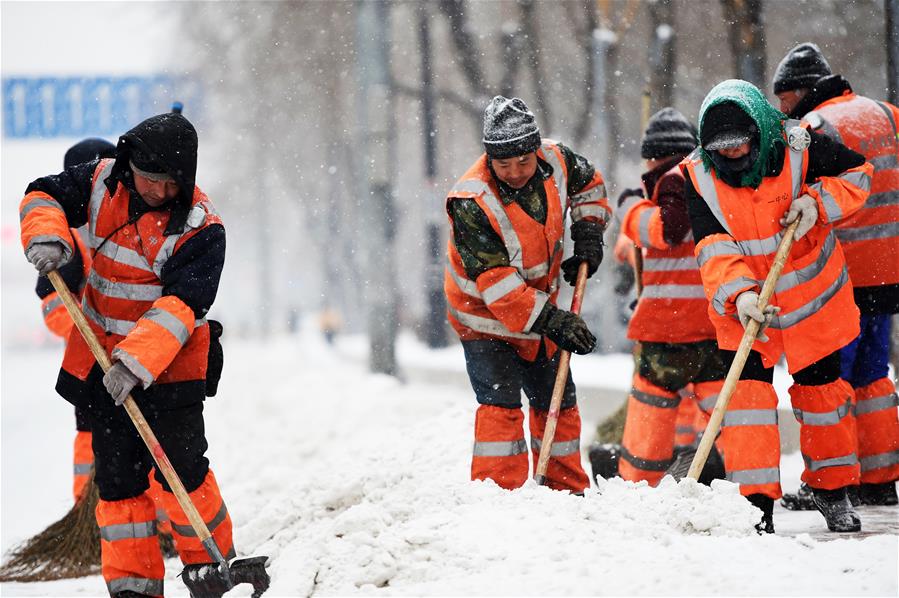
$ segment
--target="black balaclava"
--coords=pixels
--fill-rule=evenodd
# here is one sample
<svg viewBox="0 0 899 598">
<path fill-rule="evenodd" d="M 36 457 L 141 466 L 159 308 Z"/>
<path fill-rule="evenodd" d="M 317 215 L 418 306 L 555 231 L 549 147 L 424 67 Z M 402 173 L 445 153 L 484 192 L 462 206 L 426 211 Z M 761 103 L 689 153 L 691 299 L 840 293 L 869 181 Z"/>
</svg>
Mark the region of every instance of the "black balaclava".
<svg viewBox="0 0 899 598">
<path fill-rule="evenodd" d="M 740 186 L 741 177 L 758 159 L 760 148 L 758 128 L 754 120 L 738 106 L 730 101 L 712 107 L 706 115 L 702 132 L 701 143 L 705 147 L 717 134 L 728 131 L 750 134 L 750 150 L 748 154 L 740 158 L 733 159 L 725 157 L 717 151 L 707 151 L 720 178 L 726 183 L 733 186 Z"/>
</svg>

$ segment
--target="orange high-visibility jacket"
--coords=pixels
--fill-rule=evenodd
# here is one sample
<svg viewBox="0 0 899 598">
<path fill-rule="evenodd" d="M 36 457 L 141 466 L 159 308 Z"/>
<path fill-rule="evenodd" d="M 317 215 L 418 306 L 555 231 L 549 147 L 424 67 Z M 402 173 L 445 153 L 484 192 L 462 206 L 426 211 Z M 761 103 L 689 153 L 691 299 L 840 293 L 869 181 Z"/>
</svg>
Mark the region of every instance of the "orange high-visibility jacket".
<svg viewBox="0 0 899 598">
<path fill-rule="evenodd" d="M 523 358 L 531 361 L 537 357 L 541 336 L 529 331 L 548 301 L 555 303 L 563 249 L 565 213 L 570 207 L 572 220 L 591 219 L 606 225 L 611 214 L 601 174 L 596 170 L 593 179 L 576 196 L 567 197 L 567 168 L 563 155 L 554 142 L 544 139 L 536 154 L 553 168 L 553 175 L 544 181 L 547 204 L 546 224 L 535 221 L 515 201 L 504 206 L 484 153 L 454 185 L 447 198 L 447 205 L 455 198 L 473 198 L 486 215 L 495 232 L 503 239 L 510 258 L 510 266 L 489 269 L 473 280 L 469 279 L 452 239 L 448 243 L 448 263 L 445 274 L 444 288 L 448 301 L 448 320 L 462 339 L 497 338 L 513 344 Z M 556 346 L 547 340 L 547 353 L 552 356 Z"/>
<path fill-rule="evenodd" d="M 644 286 L 628 328 L 628 338 L 647 342 L 682 343 L 696 342 L 715 338 L 715 330 L 708 316 L 708 304 L 694 251 L 695 244 L 690 229 L 681 243 L 671 246 L 664 239 L 658 194 L 665 177 L 676 177 L 683 184 L 684 176 L 676 165 L 663 175 L 653 190 L 650 200 L 635 198 L 622 219 L 622 232 L 644 251 L 642 280 Z"/>
<path fill-rule="evenodd" d="M 804 120 L 814 128 L 864 156 L 873 166 L 871 193 L 862 209 L 836 223 L 836 234 L 843 247 L 853 286 L 862 287 L 899 284 L 899 140 L 897 136 L 897 123 L 899 111 L 895 106 L 857 95 L 848 90 L 842 95 L 829 99 L 804 116 Z"/>
<path fill-rule="evenodd" d="M 45 324 L 51 333 L 67 341 L 74 324 L 58 293 L 54 290 L 42 298 L 42 312 Z M 77 299 L 81 299 L 85 283 L 91 266 L 91 259 L 83 240 L 76 229 L 69 229 L 75 245 L 75 250 L 80 254 L 82 261 L 82 281 L 79 289 L 72 293 Z"/>
<path fill-rule="evenodd" d="M 155 382 L 161 383 L 203 380 L 206 374 L 209 342 L 208 324 L 205 319 L 197 319 L 192 309 L 177 296 L 162 294 L 161 272 L 167 261 L 186 241 L 205 228 L 221 221 L 210 201 L 199 188 L 195 188 L 186 225 L 181 234 L 165 235 L 170 215 L 168 211 L 151 211 L 129 224 L 129 192 L 123 184 L 117 185 L 112 196 L 105 183 L 114 166 L 114 159 L 100 160 L 94 173 L 89 203 L 86 242 L 90 246 L 93 261 L 82 299 L 82 310 L 106 350 L 114 360 L 120 360 L 140 378 L 144 388 Z M 43 191 L 32 191 L 25 196 L 20 207 L 22 241 L 25 248 L 36 242 L 56 241 L 62 243 L 68 252 L 72 252 L 73 242 L 62 206 Z M 96 360 L 79 333 L 69 338 L 62 369 L 81 380 L 85 381 Z"/>
<path fill-rule="evenodd" d="M 859 312 L 855 304 L 842 250 L 833 231 L 833 222 L 858 210 L 868 196 L 873 168 L 867 162 L 836 177 L 821 177 L 811 185 L 804 184 L 808 163 L 808 150 L 798 151 L 791 149 L 785 153 L 783 169 L 778 176 L 764 178 L 758 188 L 730 186 L 718 179 L 714 170 L 706 171 L 697 150 L 681 163 L 696 189 L 727 233 L 706 236 L 697 245 L 696 252 L 706 293 L 710 303 L 708 311 L 717 332 L 719 347 L 736 351 L 743 333 L 736 311 L 735 300 L 742 292 L 752 290 L 759 292 L 772 264 L 783 230 L 779 223 L 793 199 L 807 193 L 817 200 L 819 216 L 817 224 L 801 239 L 794 243 L 770 303 L 782 309 L 766 332 L 770 340 L 764 343 L 756 341 L 752 348 L 760 353 L 766 367 L 772 367 L 782 354 L 786 354 L 790 373 L 798 371 L 848 344 L 859 332 Z M 798 125 L 798 121 L 785 121 L 786 130 Z"/>
</svg>

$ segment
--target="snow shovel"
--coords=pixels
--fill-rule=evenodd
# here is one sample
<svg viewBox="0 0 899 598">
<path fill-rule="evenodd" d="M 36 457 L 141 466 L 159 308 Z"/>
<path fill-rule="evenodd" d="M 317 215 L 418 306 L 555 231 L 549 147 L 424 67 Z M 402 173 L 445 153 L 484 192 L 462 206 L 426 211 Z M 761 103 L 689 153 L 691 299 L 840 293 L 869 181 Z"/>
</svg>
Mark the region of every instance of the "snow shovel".
<svg viewBox="0 0 899 598">
<path fill-rule="evenodd" d="M 698 480 L 720 428 L 725 413 L 759 330 L 760 324 L 751 318 L 746 327 L 734 359 L 731 365 L 713 411 L 686 477 Z M 794 240 L 794 234 L 799 222 L 798 217 L 785 231 L 774 258 L 774 262 L 764 282 L 758 301 L 758 308 L 763 311 L 767 306 L 777 283 Z"/>
<path fill-rule="evenodd" d="M 538 485 L 544 485 L 546 478 L 546 472 L 559 415 L 560 408 L 568 376 L 570 356 L 570 352 L 559 348 L 560 354 L 559 365 L 555 381 L 540 451 L 534 478 Z M 579 266 L 571 307 L 571 313 L 579 314 L 587 279 L 588 264 L 585 260 Z"/>
<path fill-rule="evenodd" d="M 238 584 L 249 583 L 253 586 L 253 597 L 258 598 L 269 588 L 270 579 L 265 568 L 268 557 L 254 557 L 236 560 L 229 565 L 218 547 L 168 458 L 133 398 L 129 394 L 123 405 L 173 492 L 179 504 L 189 519 L 191 525 L 213 562 L 206 564 L 186 565 L 181 575 L 193 598 L 218 598 Z M 53 270 L 47 276 L 64 303 L 70 316 L 104 372 L 108 371 L 112 364 L 109 357 L 96 337 L 82 312 L 59 273 Z"/>
</svg>

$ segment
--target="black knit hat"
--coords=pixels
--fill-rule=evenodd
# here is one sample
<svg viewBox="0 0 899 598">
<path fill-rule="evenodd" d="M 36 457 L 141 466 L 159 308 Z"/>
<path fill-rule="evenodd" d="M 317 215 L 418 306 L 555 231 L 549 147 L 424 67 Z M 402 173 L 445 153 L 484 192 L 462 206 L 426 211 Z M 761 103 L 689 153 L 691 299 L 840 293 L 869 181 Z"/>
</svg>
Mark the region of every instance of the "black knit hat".
<svg viewBox="0 0 899 598">
<path fill-rule="evenodd" d="M 115 146 L 110 142 L 100 138 L 87 138 L 77 143 L 68 149 L 64 156 L 64 168 L 67 169 L 78 164 L 89 162 L 101 158 L 111 158 L 115 156 Z"/>
<path fill-rule="evenodd" d="M 736 147 L 748 142 L 759 135 L 758 127 L 755 121 L 735 103 L 728 101 L 714 106 L 708 110 L 703 119 L 701 135 L 701 145 L 707 151 Z"/>
<path fill-rule="evenodd" d="M 130 157 L 132 166 L 146 173 L 161 174 L 166 172 L 166 168 L 158 161 L 155 153 L 147 152 L 136 147 L 131 150 Z"/>
<path fill-rule="evenodd" d="M 831 67 L 817 45 L 806 42 L 798 45 L 791 49 L 778 65 L 773 78 L 773 87 L 775 95 L 787 91 L 805 88 L 811 88 L 821 78 L 832 74 Z"/>
<path fill-rule="evenodd" d="M 502 96 L 495 96 L 490 102 L 485 110 L 483 133 L 483 141 L 486 153 L 492 159 L 503 159 L 523 155 L 537 150 L 540 146 L 541 140 L 538 128 L 533 114 L 522 100 L 518 98 L 509 99 Z"/>
<path fill-rule="evenodd" d="M 649 120 L 641 142 L 641 157 L 645 159 L 653 159 L 677 155 L 686 155 L 698 145 L 696 128 L 683 114 L 671 107 L 665 107 L 653 115 Z"/>
</svg>

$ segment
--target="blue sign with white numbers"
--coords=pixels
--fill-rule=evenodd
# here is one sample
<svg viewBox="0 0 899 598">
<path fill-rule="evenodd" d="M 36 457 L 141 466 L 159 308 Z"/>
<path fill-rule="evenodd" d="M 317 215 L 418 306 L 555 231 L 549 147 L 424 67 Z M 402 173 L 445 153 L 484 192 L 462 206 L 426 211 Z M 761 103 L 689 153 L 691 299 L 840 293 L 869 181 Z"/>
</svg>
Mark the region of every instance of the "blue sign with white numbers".
<svg viewBox="0 0 899 598">
<path fill-rule="evenodd" d="M 89 136 L 117 137 L 147 117 L 170 110 L 174 101 L 180 101 L 190 110 L 190 106 L 198 106 L 201 99 L 201 91 L 198 83 L 190 79 L 159 76 L 90 77 L 9 77 L 2 80 L 4 113 L 3 136 L 9 138 L 82 137 Z"/>
</svg>

